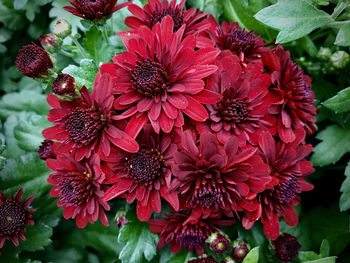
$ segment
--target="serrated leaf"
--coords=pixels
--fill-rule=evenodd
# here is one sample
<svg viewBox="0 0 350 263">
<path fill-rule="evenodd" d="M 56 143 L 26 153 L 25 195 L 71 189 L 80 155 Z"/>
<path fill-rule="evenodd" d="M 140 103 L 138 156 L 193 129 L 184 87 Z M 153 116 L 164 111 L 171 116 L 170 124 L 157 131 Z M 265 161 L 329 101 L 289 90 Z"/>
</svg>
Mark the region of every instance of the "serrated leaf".
<svg viewBox="0 0 350 263">
<path fill-rule="evenodd" d="M 37 199 L 39 197 L 50 190 L 50 185 L 46 181 L 47 177 L 51 172 L 46 166 L 44 161 L 40 160 L 37 153 L 29 153 L 19 157 L 15 159 L 8 159 L 3 170 L 0 171 L 0 182 L 1 188 L 5 194 L 15 193 L 18 189 L 20 185 L 24 190 L 24 198 L 34 194 Z"/>
<path fill-rule="evenodd" d="M 93 26 L 86 32 L 84 40 L 84 45 L 86 49 L 97 64 L 101 62 L 108 62 L 111 60 L 112 54 L 111 46 L 107 43 L 103 36 L 103 33 L 95 26 Z"/>
<path fill-rule="evenodd" d="M 93 87 L 94 82 L 98 69 L 95 64 L 93 60 L 89 59 L 82 59 L 80 62 L 80 66 L 70 65 L 64 69 L 63 70 L 62 72 L 70 75 L 74 77 L 75 80 L 81 88 L 84 85 L 91 91 Z"/>
<path fill-rule="evenodd" d="M 259 21 L 270 27 L 280 30 L 276 42 L 279 43 L 285 43 L 305 36 L 314 30 L 327 24 L 334 21 L 333 20 L 330 15 L 323 11 L 318 9 L 306 1 L 304 0 L 279 0 L 277 4 L 265 8 L 257 13 L 254 17 Z"/>
<path fill-rule="evenodd" d="M 11 9 L 7 7 L 0 1 L 0 22 L 4 23 L 4 25 L 8 28 L 12 30 L 17 30 L 22 28 L 26 25 L 22 10 L 17 10 Z"/>
<path fill-rule="evenodd" d="M 349 41 L 350 37 L 350 23 L 347 23 L 340 27 L 340 28 L 337 34 L 336 39 L 334 43 L 335 45 L 342 46 L 348 46 L 350 45 Z"/>
<path fill-rule="evenodd" d="M 336 262 L 336 258 L 338 258 L 334 256 L 332 257 L 323 258 L 319 259 L 310 261 L 306 261 L 302 263 L 334 263 Z"/>
<path fill-rule="evenodd" d="M 257 263 L 259 259 L 259 247 L 254 247 L 256 248 L 251 249 L 242 262 L 243 263 Z"/>
<path fill-rule="evenodd" d="M 34 222 L 36 223 L 32 226 L 28 226 L 26 227 L 27 231 L 26 231 L 25 235 L 27 239 L 26 241 L 21 243 L 19 249 L 23 251 L 34 251 L 41 250 L 52 242 L 50 238 L 52 236 L 53 232 L 52 228 L 40 222 L 38 223 Z"/>
<path fill-rule="evenodd" d="M 340 190 L 342 193 L 341 198 L 340 196 L 339 206 L 341 211 L 345 211 L 349 209 L 350 209 L 350 161 L 349 161 L 345 170 L 345 174 L 346 178 L 343 182 L 341 187 Z"/>
<path fill-rule="evenodd" d="M 5 142 L 6 146 L 4 152 L 2 153 L 4 157 L 9 158 L 16 158 L 25 153 L 25 151 L 21 149 L 18 145 L 18 142 L 14 135 L 14 129 L 18 124 L 18 116 L 16 115 L 12 115 L 7 118 L 4 124 Z"/>
<path fill-rule="evenodd" d="M 12 93 L 5 94 L 0 101 L 0 118 L 4 119 L 12 115 L 22 111 L 31 111 L 36 113 L 40 115 L 47 115 L 50 108 L 46 101 L 46 95 L 42 94 L 35 91 L 27 90 L 23 90 L 23 91 Z"/>
<path fill-rule="evenodd" d="M 318 133 L 316 137 L 317 139 L 322 140 L 314 149 L 314 152 L 311 158 L 311 160 L 314 166 L 323 166 L 333 164 L 337 162 L 344 154 L 350 151 L 350 129 L 345 129 L 340 127 L 336 125 L 331 125 L 324 130 Z"/>
<path fill-rule="evenodd" d="M 47 121 L 47 117 L 45 116 L 38 115 L 32 112 L 22 112 L 19 116 L 19 121 L 18 125 L 14 129 L 14 133 L 15 137 L 18 141 L 18 144 L 20 148 L 28 152 L 36 152 L 40 145 L 43 140 L 41 133 L 43 129 L 48 128 L 51 124 Z"/>
<path fill-rule="evenodd" d="M 119 255 L 119 259 L 124 263 L 139 263 L 143 262 L 143 258 L 149 261 L 156 255 L 156 245 L 158 241 L 158 235 L 154 234 L 150 232 L 148 224 L 143 222 L 138 221 L 136 218 L 134 220 L 123 226 L 120 230 L 118 237 L 118 242 L 122 242 L 126 243 L 122 249 Z"/>
<path fill-rule="evenodd" d="M 324 102 L 323 103 L 324 106 L 336 112 L 336 113 L 350 111 L 350 87 L 349 87 L 340 91 L 334 96 L 330 98 Z"/>
</svg>

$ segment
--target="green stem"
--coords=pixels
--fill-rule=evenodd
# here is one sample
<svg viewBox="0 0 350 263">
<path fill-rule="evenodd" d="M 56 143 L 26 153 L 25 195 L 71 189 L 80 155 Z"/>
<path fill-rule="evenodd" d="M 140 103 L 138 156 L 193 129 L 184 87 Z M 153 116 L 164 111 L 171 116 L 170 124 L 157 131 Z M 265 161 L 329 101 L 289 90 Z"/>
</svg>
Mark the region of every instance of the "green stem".
<svg viewBox="0 0 350 263">
<path fill-rule="evenodd" d="M 344 9 L 348 7 L 349 4 L 348 4 L 344 2 L 340 2 L 336 7 L 331 15 L 332 18 L 335 19 L 341 14 Z"/>
<path fill-rule="evenodd" d="M 73 42 L 76 46 L 78 49 L 80 53 L 83 58 L 88 58 L 89 56 L 87 54 L 85 50 L 81 45 L 78 40 L 72 37 Z"/>
<path fill-rule="evenodd" d="M 65 56 L 70 57 L 74 57 L 74 55 L 73 54 L 62 49 L 58 52 Z"/>
<path fill-rule="evenodd" d="M 109 41 L 107 29 L 107 23 L 106 23 L 102 26 L 101 30 L 102 29 L 103 36 L 107 44 L 109 44 Z"/>
<path fill-rule="evenodd" d="M 350 20 L 345 20 L 347 21 L 338 21 L 332 22 L 326 25 L 325 26 L 325 27 L 338 28 L 339 28 L 344 25 L 350 23 Z"/>
</svg>

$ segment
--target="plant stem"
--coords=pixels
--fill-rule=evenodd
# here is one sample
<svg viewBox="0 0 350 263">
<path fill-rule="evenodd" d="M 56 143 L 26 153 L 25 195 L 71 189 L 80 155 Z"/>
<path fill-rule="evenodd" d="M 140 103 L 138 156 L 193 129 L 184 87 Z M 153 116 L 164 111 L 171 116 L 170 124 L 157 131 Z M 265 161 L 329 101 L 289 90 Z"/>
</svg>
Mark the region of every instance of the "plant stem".
<svg viewBox="0 0 350 263">
<path fill-rule="evenodd" d="M 107 27 L 107 23 L 105 23 L 101 28 L 103 36 L 107 44 L 109 44 L 109 41 Z"/>
<path fill-rule="evenodd" d="M 335 19 L 339 16 L 344 9 L 348 7 L 349 4 L 348 4 L 344 2 L 340 2 L 336 7 L 331 15 L 332 18 Z"/>
<path fill-rule="evenodd" d="M 89 56 L 87 55 L 85 50 L 81 45 L 78 40 L 72 37 L 73 42 L 76 46 L 78 49 L 80 53 L 83 58 L 88 58 Z"/>
<path fill-rule="evenodd" d="M 65 56 L 70 57 L 74 57 L 74 55 L 73 54 L 62 49 L 60 49 L 59 52 L 60 53 Z"/>
</svg>

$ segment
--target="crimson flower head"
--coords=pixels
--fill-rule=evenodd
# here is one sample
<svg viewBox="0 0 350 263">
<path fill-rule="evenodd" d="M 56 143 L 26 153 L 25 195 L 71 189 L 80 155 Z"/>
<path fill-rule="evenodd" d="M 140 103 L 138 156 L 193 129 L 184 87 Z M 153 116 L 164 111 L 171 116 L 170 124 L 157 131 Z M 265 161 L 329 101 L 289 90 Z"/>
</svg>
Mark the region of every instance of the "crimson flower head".
<svg viewBox="0 0 350 263">
<path fill-rule="evenodd" d="M 80 90 L 81 98 L 76 98 L 70 101 L 61 100 L 53 94 L 49 94 L 47 98 L 48 103 L 54 108 L 49 111 L 48 120 L 56 126 L 45 129 L 42 133 L 45 138 L 51 140 L 64 141 L 57 149 L 58 152 L 68 152 L 72 150 L 74 154 L 74 158 L 78 161 L 82 160 L 84 157 L 89 158 L 93 152 L 100 152 L 107 156 L 110 152 L 111 144 L 116 146 L 129 152 L 138 152 L 138 143 L 121 129 L 118 123 L 112 120 L 113 95 L 112 94 L 112 82 L 111 77 L 107 73 L 101 76 L 97 76 L 92 94 L 89 93 L 85 86 Z"/>
<path fill-rule="evenodd" d="M 222 95 L 222 99 L 216 103 L 205 105 L 209 112 L 209 117 L 208 121 L 196 124 L 200 133 L 209 132 L 215 134 L 221 143 L 225 143 L 229 138 L 234 137 L 238 142 L 240 146 L 244 146 L 248 142 L 256 145 L 259 132 L 268 128 L 273 129 L 274 125 L 274 119 L 267 111 L 267 107 L 272 100 L 268 93 L 268 88 L 271 83 L 269 74 L 263 73 L 263 66 L 261 63 L 249 64 L 243 74 L 238 57 L 227 51 L 223 51 L 215 62 L 218 67 L 218 71 L 207 79 L 208 89 Z"/>
<path fill-rule="evenodd" d="M 311 78 L 303 73 L 303 70 L 299 69 L 297 63 L 293 63 L 288 52 L 284 51 L 282 46 L 278 46 L 270 52 L 265 53 L 262 55 L 262 59 L 265 65 L 271 73 L 271 79 L 274 86 L 270 91 L 277 97 L 279 97 L 279 101 L 273 104 L 269 109 L 270 113 L 274 114 L 278 116 L 277 123 L 277 128 L 279 136 L 285 143 L 291 143 L 296 137 L 294 131 L 299 128 L 304 128 L 309 135 L 317 130 L 314 124 L 316 120 L 315 116 L 317 112 L 317 108 L 312 104 L 315 96 L 310 87 L 311 85 Z"/>
<path fill-rule="evenodd" d="M 105 194 L 104 199 L 107 201 L 117 196 L 126 198 L 127 202 L 132 203 L 136 197 L 137 201 L 137 218 L 142 221 L 147 221 L 150 217 L 153 209 L 156 213 L 161 213 L 161 197 L 165 199 L 175 210 L 179 210 L 179 201 L 176 193 L 167 193 L 172 179 L 171 167 L 174 162 L 173 156 L 177 150 L 177 145 L 173 143 L 170 136 L 164 133 L 156 134 L 149 123 L 143 129 L 136 139 L 140 146 L 140 150 L 136 153 L 130 153 L 123 151 L 118 152 L 114 155 L 112 155 L 107 159 L 115 165 L 111 168 L 115 171 L 115 176 L 106 183 L 115 183 Z"/>
<path fill-rule="evenodd" d="M 28 208 L 34 199 L 34 195 L 30 197 L 23 202 L 22 201 L 23 194 L 23 190 L 21 187 L 13 198 L 12 194 L 8 200 L 0 190 L 0 248 L 3 247 L 6 240 L 11 240 L 15 246 L 19 246 L 19 239 L 26 240 L 24 233 L 26 231 L 25 224 L 33 225 L 32 214 L 36 211 L 33 209 L 28 210 Z"/>
<path fill-rule="evenodd" d="M 267 132 L 262 133 L 259 142 L 259 147 L 266 162 L 270 166 L 272 179 L 266 190 L 258 197 L 261 203 L 261 220 L 265 234 L 270 239 L 274 240 L 278 237 L 280 229 L 278 215 L 282 216 L 288 225 L 293 226 L 297 225 L 298 221 L 298 217 L 293 207 L 299 204 L 300 200 L 299 194 L 303 191 L 309 191 L 313 189 L 313 185 L 306 182 L 305 177 L 314 171 L 311 162 L 304 159 L 312 152 L 312 145 L 308 144 L 301 144 L 305 138 L 305 133 L 303 129 L 295 130 L 296 138 L 291 144 L 286 144 L 282 141 L 277 141 Z M 248 214 L 243 219 L 243 225 L 247 228 L 251 227 L 260 215 Z"/>
<path fill-rule="evenodd" d="M 48 53 L 42 48 L 36 44 L 32 43 L 31 45 L 25 45 L 19 50 L 19 54 L 15 62 L 17 67 L 21 73 L 31 78 L 40 79 L 45 79 L 50 75 L 50 71 L 54 66 Z"/>
<path fill-rule="evenodd" d="M 301 247 L 301 245 L 295 237 L 289 234 L 285 233 L 277 238 L 273 243 L 273 244 L 275 248 L 275 252 L 277 257 L 284 262 L 293 261 L 296 257 L 298 254 Z"/>
<path fill-rule="evenodd" d="M 76 93 L 77 88 L 75 80 L 71 75 L 63 73 L 59 73 L 53 82 L 52 86 L 52 90 L 55 94 L 60 95 L 69 95 L 74 96 Z"/>
<path fill-rule="evenodd" d="M 92 21 L 96 21 L 109 18 L 113 13 L 130 4 L 127 2 L 123 3 L 116 6 L 117 0 L 69 0 L 67 1 L 74 6 L 64 6 L 63 9 L 71 13 L 84 19 Z"/>
<path fill-rule="evenodd" d="M 183 34 L 183 38 L 189 35 L 195 35 L 204 30 L 208 28 L 210 24 L 202 20 L 208 15 L 194 8 L 191 8 L 186 11 L 184 11 L 186 0 L 182 0 L 178 5 L 176 0 L 170 0 L 172 1 L 165 0 L 161 1 L 157 0 L 149 0 L 148 4 L 144 5 L 143 9 L 138 6 L 134 4 L 129 5 L 128 9 L 134 16 L 127 17 L 125 20 L 125 24 L 129 27 L 134 29 L 123 32 L 123 36 L 128 33 L 132 34 L 141 26 L 146 26 L 151 29 L 153 28 L 156 23 L 160 23 L 165 16 L 170 16 L 174 22 L 174 31 L 176 31 L 182 27 L 182 25 L 185 25 L 185 29 Z"/>
<path fill-rule="evenodd" d="M 139 27 L 135 38 L 123 40 L 128 50 L 113 58 L 114 64 L 108 63 L 101 66 L 101 73 L 106 71 L 114 76 L 115 85 L 114 92 L 117 96 L 113 106 L 117 110 L 124 110 L 121 114 L 112 118 L 117 120 L 131 117 L 126 130 L 130 134 L 135 137 L 145 124 L 149 121 L 157 133 L 161 130 L 167 134 L 175 127 L 182 127 L 184 123 L 184 114 L 197 121 L 205 121 L 208 117 L 208 113 L 202 104 L 209 103 L 216 103 L 222 96 L 206 89 L 203 79 L 216 71 L 217 67 L 211 64 L 219 52 L 214 48 L 205 48 L 195 51 L 196 41 L 193 35 L 187 36 L 183 41 L 184 24 L 175 34 L 173 31 L 174 23 L 170 16 L 166 16 L 161 23 L 157 23 L 152 30 L 144 26 Z"/>
<path fill-rule="evenodd" d="M 189 216 L 182 214 L 175 214 L 173 215 L 165 215 L 168 219 L 152 219 L 147 222 L 150 224 L 150 231 L 154 233 L 160 233 L 160 237 L 159 241 L 157 245 L 157 249 L 163 248 L 166 244 L 170 244 L 170 248 L 171 252 L 176 253 L 180 251 L 182 247 L 186 248 L 189 251 L 195 251 L 199 254 L 203 254 L 203 247 L 207 238 L 214 232 L 218 232 L 222 231 L 215 225 L 229 225 L 233 224 L 234 220 L 216 220 L 212 218 L 208 218 L 206 219 L 200 218 L 195 221 L 188 221 Z"/>
<path fill-rule="evenodd" d="M 91 157 L 80 162 L 75 161 L 70 155 L 61 154 L 57 156 L 57 159 L 47 159 L 46 163 L 49 168 L 54 171 L 47 179 L 48 183 L 54 185 L 50 192 L 51 197 L 59 197 L 57 204 L 59 207 L 63 207 L 63 215 L 65 219 L 72 218 L 76 218 L 76 225 L 80 228 L 84 228 L 88 222 L 93 223 L 99 218 L 104 225 L 108 226 L 109 224 L 104 211 L 110 209 L 108 203 L 103 200 L 104 191 L 102 190 L 101 185 L 105 179 L 105 174 L 101 168 L 100 160 L 97 154 L 92 155 Z"/>
<path fill-rule="evenodd" d="M 271 180 L 269 167 L 263 161 L 260 157 L 255 154 L 257 149 L 251 146 L 247 147 L 243 150 L 239 150 L 237 141 L 233 138 L 229 139 L 224 145 L 221 145 L 214 134 L 206 133 L 201 134 L 198 142 L 194 139 L 191 131 L 188 130 L 184 132 L 182 140 L 182 150 L 175 153 L 175 164 L 172 170 L 175 178 L 173 181 L 171 189 L 176 191 L 179 195 L 181 209 L 193 209 L 191 216 L 198 218 L 202 215 L 206 217 L 213 213 L 223 213 L 232 218 L 236 212 L 244 210 L 255 211 L 259 204 L 255 198 L 258 193 L 265 190 L 265 186 Z"/>
</svg>

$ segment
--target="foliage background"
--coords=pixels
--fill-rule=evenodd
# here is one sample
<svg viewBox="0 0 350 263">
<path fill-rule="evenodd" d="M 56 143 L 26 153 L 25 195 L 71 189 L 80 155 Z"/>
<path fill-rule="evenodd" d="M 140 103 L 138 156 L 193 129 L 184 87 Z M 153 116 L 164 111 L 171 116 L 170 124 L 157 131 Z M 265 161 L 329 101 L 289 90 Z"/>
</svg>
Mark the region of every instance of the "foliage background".
<svg viewBox="0 0 350 263">
<path fill-rule="evenodd" d="M 45 94 L 50 92 L 50 84 L 44 85 L 21 75 L 14 64 L 19 49 L 32 41 L 36 42 L 39 35 L 49 33 L 53 21 L 60 17 L 66 19 L 72 24 L 74 36 L 87 51 L 83 55 L 69 38 L 64 44 L 65 49 L 71 51 L 72 57 L 55 54 L 59 69 L 74 76 L 80 85 L 92 86 L 99 62 L 107 62 L 114 54 L 123 51 L 122 42 L 113 34 L 125 29 L 124 18 L 130 14 L 125 8 L 117 12 L 109 22 L 109 32 L 111 45 L 107 46 L 102 40 L 102 34 L 97 28 L 83 22 L 78 18 L 62 10 L 67 0 L 0 0 L 0 171 L 0 189 L 7 196 L 15 193 L 20 186 L 24 188 L 24 199 L 32 194 L 36 197 L 32 205 L 37 210 L 34 214 L 35 226 L 27 226 L 26 241 L 15 247 L 9 241 L 1 251 L 0 262 L 154 262 L 169 263 L 184 262 L 193 255 L 184 251 L 176 255 L 171 254 L 168 247 L 160 251 L 156 251 L 158 236 L 149 232 L 147 224 L 139 222 L 136 218 L 133 205 L 125 207 L 124 203 L 113 202 L 111 211 L 126 210 L 129 223 L 119 230 L 113 222 L 115 213 L 109 213 L 111 227 L 107 228 L 100 223 L 90 224 L 83 230 L 77 228 L 72 220 L 63 220 L 61 209 L 56 206 L 56 200 L 49 197 L 50 186 L 46 181 L 49 171 L 44 162 L 39 159 L 36 152 L 42 140 L 41 131 L 50 125 L 46 119 L 49 108 Z M 338 257 L 338 262 L 350 262 L 350 232 L 349 228 L 350 190 L 350 75 L 349 51 L 350 41 L 350 1 L 344 0 L 209 0 L 187 0 L 186 7 L 195 7 L 212 14 L 221 21 L 227 20 L 236 21 L 242 26 L 259 34 L 268 42 L 276 39 L 290 51 L 293 58 L 313 80 L 312 88 L 317 96 L 315 102 L 319 110 L 317 118 L 318 133 L 308 139 L 315 147 L 311 160 L 317 171 L 308 178 L 316 187 L 313 191 L 302 194 L 302 203 L 297 209 L 300 219 L 299 226 L 291 228 L 282 222 L 282 231 L 295 235 L 302 245 L 302 250 L 295 262 L 331 263 Z M 276 262 L 269 243 L 264 236 L 260 225 L 256 224 L 251 231 L 245 231 L 238 225 L 225 230 L 233 237 L 245 238 L 252 247 L 259 246 L 246 262 Z"/>
</svg>

